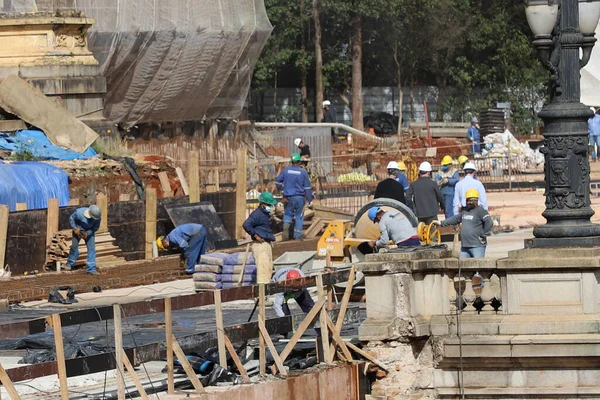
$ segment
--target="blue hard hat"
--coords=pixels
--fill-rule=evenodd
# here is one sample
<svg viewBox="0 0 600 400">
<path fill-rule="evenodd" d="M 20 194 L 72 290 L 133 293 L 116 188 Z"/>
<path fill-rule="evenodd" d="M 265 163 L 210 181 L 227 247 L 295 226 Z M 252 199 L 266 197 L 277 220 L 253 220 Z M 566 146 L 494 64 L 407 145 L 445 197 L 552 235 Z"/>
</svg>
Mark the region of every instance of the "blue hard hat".
<svg viewBox="0 0 600 400">
<path fill-rule="evenodd" d="M 368 214 L 369 219 L 374 222 L 377 215 L 380 210 L 380 208 L 378 207 L 373 207 L 369 209 Z"/>
</svg>

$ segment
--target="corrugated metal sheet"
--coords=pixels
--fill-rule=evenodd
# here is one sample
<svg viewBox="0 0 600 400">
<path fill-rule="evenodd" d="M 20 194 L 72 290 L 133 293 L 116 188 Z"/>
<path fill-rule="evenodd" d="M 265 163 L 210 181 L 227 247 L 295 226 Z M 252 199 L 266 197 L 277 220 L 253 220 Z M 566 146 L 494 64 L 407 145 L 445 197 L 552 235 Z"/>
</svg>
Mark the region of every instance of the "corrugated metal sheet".
<svg viewBox="0 0 600 400">
<path fill-rule="evenodd" d="M 305 128 L 282 129 L 270 132 L 262 131 L 261 133 L 273 137 L 273 146 L 286 148 L 291 153 L 298 152 L 298 148 L 294 143 L 294 139 L 298 138 L 302 138 L 303 142 L 309 145 L 311 153 L 312 165 L 317 165 L 320 173 L 330 174 L 332 170 L 332 161 L 331 132 L 330 128 L 320 127 L 309 127 Z"/>
</svg>

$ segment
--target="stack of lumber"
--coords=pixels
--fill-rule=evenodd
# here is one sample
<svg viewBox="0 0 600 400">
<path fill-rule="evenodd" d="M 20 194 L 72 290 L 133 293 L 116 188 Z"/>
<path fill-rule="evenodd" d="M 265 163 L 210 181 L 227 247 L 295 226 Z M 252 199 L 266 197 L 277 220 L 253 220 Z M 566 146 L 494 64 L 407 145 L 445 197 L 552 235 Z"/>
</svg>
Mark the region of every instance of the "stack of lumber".
<svg viewBox="0 0 600 400">
<path fill-rule="evenodd" d="M 470 125 L 469 121 L 465 123 L 461 122 L 439 122 L 431 121 L 429 125 L 432 138 L 445 138 L 449 137 L 454 138 L 462 138 L 466 137 L 466 133 Z M 428 137 L 427 123 L 423 122 L 411 123 L 409 129 L 414 137 Z"/>
<path fill-rule="evenodd" d="M 96 254 L 96 262 L 98 267 L 107 266 L 111 266 L 124 264 L 125 260 L 121 250 L 116 243 L 116 239 L 111 236 L 109 232 L 97 232 L 95 236 Z M 72 241 L 72 234 L 71 230 L 65 230 L 55 233 L 47 247 L 46 263 L 50 265 L 60 261 L 63 265 L 66 263 Z M 74 267 L 81 267 L 86 265 L 87 255 L 87 248 L 84 241 L 80 240 L 79 248 L 80 254 Z"/>
<path fill-rule="evenodd" d="M 331 221 L 338 220 L 345 220 L 354 221 L 354 214 L 337 209 L 323 206 L 315 204 L 312 210 L 306 208 L 304 211 L 304 224 L 303 235 L 305 239 L 312 239 L 320 236 Z M 276 221 L 282 224 L 281 218 L 283 217 L 283 208 L 276 210 Z M 282 237 L 281 232 L 276 234 L 277 241 L 281 241 Z"/>
</svg>

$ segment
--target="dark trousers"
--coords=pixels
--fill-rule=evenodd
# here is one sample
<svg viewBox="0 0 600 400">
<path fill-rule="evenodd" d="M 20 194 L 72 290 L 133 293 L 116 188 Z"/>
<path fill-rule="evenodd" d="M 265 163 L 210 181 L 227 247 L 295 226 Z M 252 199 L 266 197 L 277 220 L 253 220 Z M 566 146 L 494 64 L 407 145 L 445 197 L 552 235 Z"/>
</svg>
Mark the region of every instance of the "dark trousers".
<svg viewBox="0 0 600 400">
<path fill-rule="evenodd" d="M 195 270 L 195 265 L 199 263 L 201 256 L 206 253 L 207 237 L 207 230 L 203 227 L 200 232 L 191 238 L 188 246 L 184 250 L 184 255 L 187 260 L 186 267 L 186 274 L 193 274 Z"/>
<path fill-rule="evenodd" d="M 299 295 L 295 296 L 297 292 L 293 292 L 285 293 L 284 304 L 283 302 L 282 309 L 285 315 L 292 315 L 287 302 L 290 298 L 294 298 L 297 303 L 300 307 L 304 313 L 308 313 L 313 307 L 315 303 L 314 302 L 306 289 L 302 289 L 299 291 Z"/>
<path fill-rule="evenodd" d="M 432 216 L 428 217 L 420 217 L 418 218 L 418 222 L 423 222 L 427 225 L 431 224 L 435 219 L 436 221 L 437 216 Z"/>
</svg>

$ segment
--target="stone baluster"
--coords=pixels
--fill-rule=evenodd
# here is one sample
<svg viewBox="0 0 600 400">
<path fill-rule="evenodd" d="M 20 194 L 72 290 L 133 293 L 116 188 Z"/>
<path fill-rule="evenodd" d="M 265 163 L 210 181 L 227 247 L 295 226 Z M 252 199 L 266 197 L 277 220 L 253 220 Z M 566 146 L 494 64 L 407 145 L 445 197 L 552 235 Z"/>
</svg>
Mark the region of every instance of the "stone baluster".
<svg viewBox="0 0 600 400">
<path fill-rule="evenodd" d="M 473 313 L 477 311 L 475 307 L 474 308 L 474 303 L 477 297 L 478 297 L 476 293 L 473 288 L 473 280 L 472 282 L 473 275 L 472 271 L 465 274 L 465 288 L 462 296 L 465 302 L 465 306 L 462 312 Z"/>
<path fill-rule="evenodd" d="M 502 310 L 502 278 L 498 275 L 496 275 L 497 279 L 498 279 L 498 283 L 493 290 L 494 297 L 491 302 L 491 307 L 495 310 L 496 314 L 497 312 Z"/>
<path fill-rule="evenodd" d="M 483 303 L 482 309 L 480 310 L 485 312 L 494 310 L 491 303 L 494 298 L 494 294 L 491 285 L 490 280 L 494 271 L 482 272 L 483 280 L 483 287 L 481 293 L 481 300 Z"/>
<path fill-rule="evenodd" d="M 456 309 L 461 310 L 463 310 L 465 307 L 464 293 L 466 288 L 466 280 L 463 275 L 463 277 L 458 277 L 454 278 L 454 285 L 456 293 L 456 299 L 455 303 Z"/>
<path fill-rule="evenodd" d="M 457 291 L 455 287 L 455 284 L 454 279 L 456 275 L 456 271 L 448 271 L 447 273 L 448 285 L 448 291 L 449 311 L 452 312 L 452 313 L 456 311 L 457 307 Z"/>
</svg>

